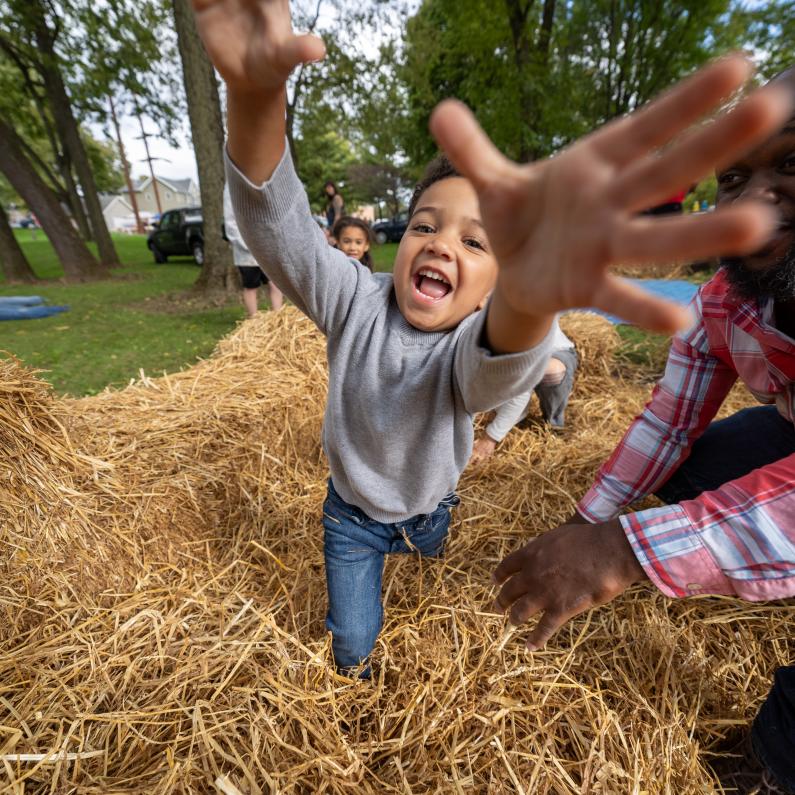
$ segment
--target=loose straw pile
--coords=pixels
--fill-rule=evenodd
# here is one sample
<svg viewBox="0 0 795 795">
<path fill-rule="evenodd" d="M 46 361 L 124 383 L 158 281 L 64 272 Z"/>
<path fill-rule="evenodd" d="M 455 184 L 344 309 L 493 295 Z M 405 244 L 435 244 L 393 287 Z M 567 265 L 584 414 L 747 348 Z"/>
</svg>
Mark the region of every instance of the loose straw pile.
<svg viewBox="0 0 795 795">
<path fill-rule="evenodd" d="M 514 431 L 489 464 L 466 474 L 445 560 L 391 559 L 385 570 L 386 625 L 375 650 L 373 683 L 352 682 L 335 674 L 324 629 L 325 597 L 320 516 L 327 472 L 319 444 L 326 380 L 323 340 L 307 321 L 290 309 L 245 323 L 207 360 L 177 375 L 142 379 L 123 390 L 79 400 L 60 399 L 14 359 L 0 360 L 0 792 L 7 793 L 587 793 L 706 793 L 714 789 L 707 765 L 710 749 L 752 717 L 776 667 L 793 659 L 792 606 L 710 598 L 671 602 L 645 586 L 569 624 L 542 652 L 524 653 L 520 629 L 500 648 L 505 620 L 490 612 L 489 576 L 496 562 L 531 536 L 563 521 L 646 397 L 649 386 L 615 372 L 616 333 L 602 319 L 577 314 L 564 320 L 584 359 L 563 437 L 537 426 Z"/>
</svg>

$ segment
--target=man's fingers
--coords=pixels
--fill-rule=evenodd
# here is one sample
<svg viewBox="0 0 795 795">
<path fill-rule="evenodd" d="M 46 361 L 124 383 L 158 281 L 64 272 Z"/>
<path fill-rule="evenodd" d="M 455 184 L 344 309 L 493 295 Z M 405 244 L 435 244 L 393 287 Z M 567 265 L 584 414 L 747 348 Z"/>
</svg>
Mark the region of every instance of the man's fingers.
<svg viewBox="0 0 795 795">
<path fill-rule="evenodd" d="M 643 154 L 664 144 L 717 106 L 737 89 L 741 87 L 751 74 L 752 68 L 750 63 L 744 56 L 734 55 L 716 61 L 680 83 L 661 97 L 630 116 L 610 123 L 587 139 L 596 152 L 616 165 L 628 164 Z"/>
<path fill-rule="evenodd" d="M 534 595 L 526 594 L 512 603 L 509 615 L 509 620 L 512 626 L 518 626 L 526 622 L 543 609 L 543 605 Z"/>
<path fill-rule="evenodd" d="M 645 158 L 630 166 L 614 183 L 610 190 L 613 204 L 631 212 L 639 211 L 663 202 L 668 197 L 700 179 L 720 164 L 728 164 L 777 131 L 788 119 L 792 109 L 792 92 L 781 87 L 771 86 L 757 92 L 728 113 L 682 139 L 659 156 Z"/>
<path fill-rule="evenodd" d="M 712 256 L 749 254 L 760 249 L 769 238 L 779 220 L 775 211 L 766 205 L 749 201 L 709 213 L 657 218 L 645 217 L 635 218 L 622 225 L 615 234 L 611 258 L 618 262 L 649 263 L 667 263 L 681 261 L 693 261 Z"/>
<path fill-rule="evenodd" d="M 541 649 L 555 632 L 568 621 L 571 616 L 550 610 L 546 610 L 533 631 L 531 632 L 526 641 L 526 646 L 529 651 L 535 651 Z"/>
<path fill-rule="evenodd" d="M 471 111 L 462 103 L 456 100 L 445 100 L 438 105 L 433 112 L 430 121 L 430 130 L 441 149 L 445 152 L 457 170 L 471 181 L 477 191 L 508 178 L 515 166 L 499 152 L 480 126 Z"/>
<path fill-rule="evenodd" d="M 595 307 L 635 325 L 658 333 L 672 334 L 687 327 L 692 321 L 688 310 L 683 306 L 658 298 L 629 281 L 607 273 L 604 282 L 593 299 Z"/>
<path fill-rule="evenodd" d="M 498 565 L 495 569 L 492 575 L 492 580 L 493 584 L 500 585 L 510 577 L 517 573 L 521 570 L 525 559 L 524 554 L 524 550 L 528 543 L 532 543 L 532 538 L 525 546 L 505 557 Z"/>
</svg>

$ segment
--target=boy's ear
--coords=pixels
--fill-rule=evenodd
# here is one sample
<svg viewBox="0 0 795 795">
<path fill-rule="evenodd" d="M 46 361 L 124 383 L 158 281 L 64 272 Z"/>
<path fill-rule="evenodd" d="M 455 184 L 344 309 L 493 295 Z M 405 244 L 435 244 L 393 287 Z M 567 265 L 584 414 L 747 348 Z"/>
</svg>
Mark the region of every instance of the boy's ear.
<svg viewBox="0 0 795 795">
<path fill-rule="evenodd" d="M 493 291 L 494 290 L 489 290 L 483 297 L 477 306 L 477 310 L 482 310 L 486 305 Z"/>
</svg>

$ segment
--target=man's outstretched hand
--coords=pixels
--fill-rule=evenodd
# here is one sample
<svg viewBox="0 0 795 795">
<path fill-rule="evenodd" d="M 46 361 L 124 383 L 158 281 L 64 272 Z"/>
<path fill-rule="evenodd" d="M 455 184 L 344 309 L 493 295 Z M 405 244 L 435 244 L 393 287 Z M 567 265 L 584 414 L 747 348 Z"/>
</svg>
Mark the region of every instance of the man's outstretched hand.
<svg viewBox="0 0 795 795">
<path fill-rule="evenodd" d="M 541 648 L 560 627 L 577 614 L 611 601 L 632 585 L 647 578 L 636 558 L 618 520 L 598 525 L 584 524 L 565 524 L 532 540 L 519 550 L 507 556 L 497 567 L 493 576 L 495 583 L 502 586 L 496 601 L 496 609 L 502 612 L 509 610 L 510 623 L 517 626 L 542 612 L 540 620 L 527 639 L 527 648 L 532 651 Z"/>
<path fill-rule="evenodd" d="M 747 80 L 752 67 L 743 57 L 734 56 L 715 62 L 639 111 L 609 124 L 550 159 L 526 165 L 512 163 L 495 148 L 464 104 L 451 100 L 439 104 L 431 119 L 431 132 L 459 171 L 473 182 L 479 198 L 483 223 L 500 267 L 497 289 L 514 312 L 539 317 L 570 308 L 593 306 L 652 330 L 673 332 L 687 323 L 684 309 L 651 296 L 607 271 L 609 265 L 666 263 L 754 251 L 764 243 L 778 220 L 768 207 L 749 202 L 712 213 L 674 218 L 654 218 L 638 215 L 765 140 L 787 121 L 792 105 L 791 91 L 772 86 L 756 91 L 729 112 L 689 132 L 689 127 L 710 113 Z"/>
</svg>

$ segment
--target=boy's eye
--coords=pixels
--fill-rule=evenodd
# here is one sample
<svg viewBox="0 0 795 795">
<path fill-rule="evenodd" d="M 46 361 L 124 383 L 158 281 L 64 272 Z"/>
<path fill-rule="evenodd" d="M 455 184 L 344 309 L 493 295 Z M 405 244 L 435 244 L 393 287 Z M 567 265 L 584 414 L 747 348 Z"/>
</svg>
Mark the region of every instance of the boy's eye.
<svg viewBox="0 0 795 795">
<path fill-rule="evenodd" d="M 484 244 L 479 240 L 475 238 L 468 237 L 464 239 L 465 245 L 482 250 L 486 250 Z"/>
<path fill-rule="evenodd" d="M 425 233 L 433 233 L 433 228 L 430 224 L 423 222 L 418 222 L 412 226 L 412 230 Z"/>
</svg>

